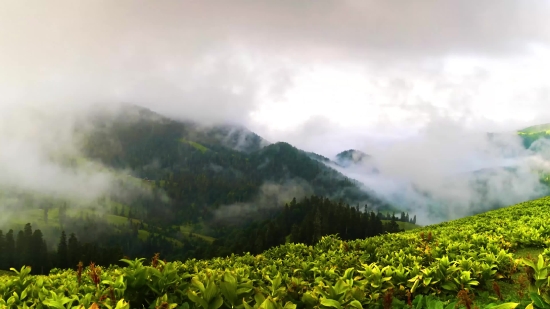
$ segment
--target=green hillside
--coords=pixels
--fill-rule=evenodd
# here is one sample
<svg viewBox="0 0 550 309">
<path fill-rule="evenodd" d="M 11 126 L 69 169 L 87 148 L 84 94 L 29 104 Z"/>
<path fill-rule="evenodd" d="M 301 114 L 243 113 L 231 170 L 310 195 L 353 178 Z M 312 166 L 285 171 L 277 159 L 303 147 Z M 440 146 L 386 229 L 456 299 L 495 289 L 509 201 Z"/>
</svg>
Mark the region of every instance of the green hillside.
<svg viewBox="0 0 550 309">
<path fill-rule="evenodd" d="M 529 127 L 523 129 L 519 131 L 519 133 L 524 134 L 529 134 L 540 133 L 542 132 L 550 134 L 550 123 L 546 124 L 542 124 L 536 125 Z"/>
<path fill-rule="evenodd" d="M 403 222 L 397 221 L 397 223 L 401 229 L 403 229 L 406 231 L 419 228 L 422 226 L 408 222 Z M 388 223 L 391 221 L 387 220 L 382 220 L 382 223 Z"/>
<path fill-rule="evenodd" d="M 315 245 L 287 244 L 273 248 L 255 256 L 249 254 L 209 260 L 193 260 L 165 263 L 155 258 L 150 263 L 143 260 L 127 261 L 128 266 L 124 268 L 113 267 L 99 271 L 96 267 L 83 270 L 81 280 L 79 272 L 53 270 L 50 276 L 29 276 L 24 268 L 17 276 L 0 276 L 0 295 L 3 303 L 18 307 L 31 306 L 55 307 L 58 302 L 72 306 L 115 305 L 119 308 L 137 307 L 200 308 L 409 308 L 409 304 L 415 308 L 543 308 L 550 306 L 550 286 L 547 268 L 550 264 L 550 196 L 474 216 L 395 234 L 389 234 L 360 240 L 344 241 L 336 237 L 324 237 Z"/>
<path fill-rule="evenodd" d="M 518 133 L 521 137 L 523 141 L 525 147 L 528 148 L 537 140 L 543 138 L 550 139 L 550 124 L 540 124 L 542 125 L 537 125 L 526 128 L 518 131 Z"/>
</svg>

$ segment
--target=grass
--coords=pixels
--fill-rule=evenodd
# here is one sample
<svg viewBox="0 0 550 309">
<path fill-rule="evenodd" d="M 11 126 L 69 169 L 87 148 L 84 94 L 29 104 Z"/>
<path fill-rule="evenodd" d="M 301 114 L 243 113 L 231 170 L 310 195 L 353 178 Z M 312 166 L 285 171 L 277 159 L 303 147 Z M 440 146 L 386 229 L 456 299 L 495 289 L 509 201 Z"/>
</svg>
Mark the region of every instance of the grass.
<svg viewBox="0 0 550 309">
<path fill-rule="evenodd" d="M 401 228 L 407 231 L 408 230 L 416 229 L 422 227 L 418 225 L 412 223 L 406 222 L 397 221 L 397 223 L 399 226 Z M 387 223 L 391 221 L 389 220 L 382 220 L 381 219 L 382 223 Z"/>
<path fill-rule="evenodd" d="M 518 131 L 519 134 L 536 134 L 541 133 L 550 134 L 550 123 L 546 124 L 544 124 L 532 126 Z"/>
<path fill-rule="evenodd" d="M 180 231 L 186 235 L 190 234 L 192 238 L 193 237 L 197 237 L 202 239 L 210 243 L 214 242 L 216 238 L 209 236 L 193 232 L 193 226 L 189 225 L 182 225 L 184 226 L 180 226 Z"/>
<path fill-rule="evenodd" d="M 186 143 L 203 153 L 204 153 L 211 150 L 210 149 L 206 147 L 201 144 L 196 142 L 183 139 L 181 139 L 179 140 L 183 143 Z"/>
<path fill-rule="evenodd" d="M 43 209 L 31 209 L 19 211 L 10 216 L 8 222 L 0 228 L 4 229 L 12 229 L 15 231 L 21 230 L 26 223 L 31 223 L 34 229 L 38 228 L 44 231 L 56 229 L 60 229 L 59 218 L 59 208 L 53 208 L 48 211 L 48 221 L 44 221 L 44 213 Z M 194 227 L 190 225 L 184 225 L 179 227 L 184 237 L 188 238 L 190 232 L 192 237 L 197 237 L 207 242 L 212 243 L 216 238 L 193 231 Z M 101 213 L 100 211 L 95 211 L 90 209 L 78 208 L 67 209 L 67 214 L 68 218 L 75 218 L 80 216 L 93 215 Z M 127 217 L 110 214 L 104 214 L 104 219 L 110 224 L 117 226 L 122 226 L 128 223 Z M 150 231 L 143 229 L 138 229 L 138 238 L 144 242 L 150 236 Z M 179 239 L 167 237 L 168 240 L 178 247 L 182 247 L 183 243 Z M 133 218 L 131 220 L 133 224 L 140 224 L 141 220 Z M 124 204 L 120 206 L 127 208 Z M 143 224 L 147 227 L 147 223 Z"/>
</svg>

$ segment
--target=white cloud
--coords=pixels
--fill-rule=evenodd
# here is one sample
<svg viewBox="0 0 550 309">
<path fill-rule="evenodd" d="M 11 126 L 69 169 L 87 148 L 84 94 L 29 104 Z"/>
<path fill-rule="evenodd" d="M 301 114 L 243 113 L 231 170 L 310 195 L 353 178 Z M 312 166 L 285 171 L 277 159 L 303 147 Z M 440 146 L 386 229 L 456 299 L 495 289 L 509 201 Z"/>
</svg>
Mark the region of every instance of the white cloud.
<svg viewBox="0 0 550 309">
<path fill-rule="evenodd" d="M 0 147 L 4 147 L 2 167 L 5 175 L 41 174 L 36 179 L 46 183 L 49 175 L 66 170 L 39 170 L 52 147 L 73 148 L 71 134 L 66 134 L 74 120 L 68 111 L 79 111 L 98 103 L 109 104 L 123 102 L 140 104 L 172 117 L 192 119 L 201 122 L 233 122 L 245 124 L 271 141 L 284 140 L 309 150 L 330 154 L 349 148 L 361 148 L 367 152 L 391 140 L 402 140 L 418 134 L 430 137 L 424 142 L 411 141 L 398 151 L 408 154 L 419 162 L 401 169 L 403 176 L 413 177 L 428 167 L 444 169 L 468 156 L 476 140 L 467 145 L 456 143 L 443 147 L 451 137 L 459 141 L 462 137 L 448 132 L 477 131 L 508 131 L 539 122 L 550 122 L 550 52 L 550 6 L 547 1 L 527 0 L 522 1 L 504 0 L 402 1 L 322 0 L 312 5 L 305 1 L 245 1 L 201 2 L 126 0 L 71 1 L 57 0 L 42 2 L 21 0 L 0 2 L 0 120 L 23 111 L 30 105 L 42 112 L 64 115 L 51 123 L 35 123 L 42 117 L 33 115 L 1 123 Z M 442 161 L 426 162 L 424 148 L 433 148 Z M 25 167 L 13 163 L 16 159 L 28 161 Z M 435 182 L 440 176 L 427 173 Z M 433 139 L 434 132 L 444 136 Z M 427 126 L 435 131 L 421 131 Z M 389 156 L 398 162 L 402 158 Z"/>
</svg>

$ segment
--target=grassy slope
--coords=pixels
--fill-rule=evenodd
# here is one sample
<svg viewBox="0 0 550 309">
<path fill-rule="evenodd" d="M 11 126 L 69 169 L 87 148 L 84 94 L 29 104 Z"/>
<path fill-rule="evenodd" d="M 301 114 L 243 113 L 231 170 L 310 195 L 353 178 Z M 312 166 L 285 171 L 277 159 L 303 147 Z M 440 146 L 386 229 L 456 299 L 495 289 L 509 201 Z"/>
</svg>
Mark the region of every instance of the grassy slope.
<svg viewBox="0 0 550 309">
<path fill-rule="evenodd" d="M 425 231 L 436 231 L 449 224 L 454 226 L 467 225 L 475 221 L 477 226 L 486 231 L 488 235 L 510 239 L 512 247 L 510 251 L 514 253 L 515 258 L 529 259 L 533 260 L 547 248 L 550 246 L 550 238 L 540 236 L 546 233 L 539 230 L 539 236 L 536 232 L 524 230 L 520 232 L 518 227 L 533 227 L 540 226 L 540 222 L 534 222 L 542 207 L 545 217 L 550 218 L 550 197 L 545 197 L 533 201 L 529 201 L 501 209 L 495 210 L 469 217 L 422 228 L 417 229 L 409 232 L 418 233 Z M 500 289 L 504 298 L 502 302 L 516 302 L 521 304 L 516 308 L 525 308 L 531 301 L 528 295 L 527 289 L 519 284 L 518 280 L 526 271 L 522 269 L 512 277 L 512 281 L 499 282 Z M 481 308 L 489 304 L 500 302 L 493 291 L 488 289 L 480 292 L 475 299 L 475 304 Z M 507 230 L 506 224 L 510 229 L 505 233 L 500 233 Z M 532 239 L 531 244 L 528 238 Z M 518 230 L 514 230 L 515 225 Z M 512 239 L 508 238 L 512 235 Z"/>
<path fill-rule="evenodd" d="M 412 223 L 406 222 L 397 221 L 397 222 L 400 227 L 401 228 L 407 231 L 410 230 L 417 229 L 421 227 L 422 226 L 417 225 Z M 390 220 L 382 220 L 383 224 L 384 223 L 390 222 Z"/>
<path fill-rule="evenodd" d="M 543 133 L 550 134 L 550 123 L 548 124 L 544 124 L 532 126 L 518 131 L 518 133 L 523 134 L 530 134 Z"/>
<path fill-rule="evenodd" d="M 187 140 L 182 138 L 182 139 L 179 140 L 183 143 L 186 143 L 200 151 L 200 152 L 205 153 L 205 152 L 210 150 L 210 149 L 199 143 L 192 141 Z"/>
<path fill-rule="evenodd" d="M 5 226 L 6 229 L 20 230 L 27 222 L 33 224 L 33 227 L 42 229 L 55 228 L 60 228 L 59 221 L 59 212 L 56 207 L 48 212 L 48 222 L 46 223 L 44 219 L 44 213 L 42 209 L 34 209 L 21 211 L 11 216 Z M 127 217 L 109 214 L 105 214 L 105 219 L 109 224 L 118 225 L 125 225 L 128 221 Z M 180 226 L 181 231 L 187 233 L 191 232 L 192 237 L 198 237 L 208 242 L 214 242 L 215 238 L 197 233 L 192 231 L 189 226 Z M 68 217 L 78 217 L 82 211 L 83 215 L 95 213 L 91 210 L 87 209 L 70 209 L 67 213 Z M 150 232 L 146 230 L 140 229 L 138 232 L 138 236 L 141 240 L 145 240 L 149 236 Z M 178 239 L 168 239 L 178 246 L 182 246 L 182 243 Z M 137 219 L 131 219 L 133 223 L 141 223 L 141 221 Z"/>
<path fill-rule="evenodd" d="M 444 266 L 445 272 L 455 272 L 441 281 L 450 282 L 465 272 L 480 276 L 479 267 L 490 260 L 504 277 L 511 275 L 509 280 L 497 280 L 505 300 L 499 301 L 489 281 L 474 287 L 476 292 L 474 307 L 485 308 L 491 303 L 514 302 L 521 303 L 517 308 L 524 308 L 531 302 L 526 289 L 516 280 L 526 272 L 521 266 L 516 272 L 510 271 L 516 258 L 528 258 L 545 251 L 546 257 L 550 256 L 550 238 L 550 196 L 531 201 L 469 217 L 420 228 L 400 233 L 384 235 L 361 240 L 343 241 L 330 237 L 323 238 L 320 243 L 314 246 L 287 244 L 269 250 L 258 256 L 245 255 L 201 261 L 191 260 L 175 264 L 182 272 L 197 276 L 201 281 L 208 277 L 220 281 L 224 272 L 229 269 L 255 280 L 252 284 L 264 293 L 270 293 L 270 286 L 264 278 L 273 277 L 280 272 L 283 276 L 285 284 L 292 282 L 301 288 L 308 290 L 311 297 L 322 297 L 316 291 L 319 286 L 318 278 L 331 286 L 343 278 L 349 281 L 353 279 L 356 285 L 369 296 L 370 291 L 379 291 L 380 285 L 370 284 L 379 278 L 380 270 L 392 282 L 406 287 L 395 289 L 394 296 L 404 297 L 405 290 L 411 287 L 411 280 L 417 280 L 415 274 L 426 275 L 438 269 L 442 258 L 447 257 L 452 262 L 457 262 L 458 272 Z M 434 294 L 441 290 L 440 283 L 420 279 L 416 294 Z M 444 301 L 456 299 L 456 292 L 437 297 Z M 349 267 L 356 271 L 349 279 L 345 273 Z M 172 296 L 185 298 L 186 292 Z M 354 294 L 350 296 L 360 298 L 362 294 Z M 338 283 L 345 288 L 347 283 Z M 518 292 L 524 292 L 523 299 Z"/>
<path fill-rule="evenodd" d="M 432 232 L 436 240 L 443 239 L 447 242 L 449 238 L 456 240 L 470 247 L 471 253 L 483 248 L 482 243 L 497 240 L 503 244 L 502 249 L 512 252 L 514 258 L 525 258 L 530 259 L 534 258 L 550 246 L 550 223 L 550 196 L 532 201 L 524 202 L 519 204 L 469 217 L 415 229 L 392 235 L 391 244 L 388 240 L 384 241 L 379 237 L 358 241 L 364 246 L 371 246 L 375 248 L 389 247 L 385 250 L 397 252 L 402 249 L 406 251 L 416 251 L 414 247 L 418 245 L 418 234 Z M 530 302 L 528 290 L 517 281 L 520 276 L 525 275 L 525 269 L 520 266 L 518 273 L 512 276 L 512 280 L 499 282 L 504 301 L 499 301 L 491 287 L 480 287 L 475 298 L 475 305 L 482 309 L 489 304 L 507 302 L 516 302 L 521 304 L 516 308 L 525 308 Z M 419 257 L 423 255 L 422 251 L 418 253 Z M 447 300 L 447 296 L 440 299 Z M 385 267 L 384 263 L 378 264 Z"/>
</svg>

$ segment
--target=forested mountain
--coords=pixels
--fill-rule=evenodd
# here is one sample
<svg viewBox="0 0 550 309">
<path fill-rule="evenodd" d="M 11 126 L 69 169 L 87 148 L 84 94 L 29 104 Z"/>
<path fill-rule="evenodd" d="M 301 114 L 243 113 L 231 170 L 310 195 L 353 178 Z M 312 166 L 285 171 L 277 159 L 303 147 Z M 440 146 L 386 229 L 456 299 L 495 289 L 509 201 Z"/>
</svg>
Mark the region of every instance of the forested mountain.
<svg viewBox="0 0 550 309">
<path fill-rule="evenodd" d="M 303 184 L 305 194 L 314 194 L 339 199 L 349 203 L 368 203 L 380 208 L 390 209 L 389 205 L 360 189 L 354 181 L 316 160 L 312 159 L 310 155 L 286 143 L 270 144 L 257 135 L 242 128 L 228 126 L 202 127 L 190 122 L 175 121 L 137 107 L 128 107 L 113 116 L 98 117 L 83 136 L 82 145 L 86 156 L 113 168 L 131 170 L 134 177 L 153 181 L 155 186 L 167 192 L 176 204 L 174 208 L 181 210 L 193 204 L 198 211 L 207 211 L 212 207 L 252 201 L 260 192 L 261 186 L 266 183 L 284 184 L 286 182 L 296 180 Z M 186 212 L 181 215 L 181 220 L 193 220 L 198 214 Z"/>
<path fill-rule="evenodd" d="M 136 106 L 125 106 L 119 109 L 95 112 L 75 127 L 75 136 L 80 155 L 57 153 L 52 157 L 58 163 L 76 170 L 90 162 L 98 162 L 115 180 L 115 189 L 94 201 L 71 199 L 60 196 L 27 191 L 16 188 L 0 188 L 0 201 L 7 216 L 0 229 L 6 231 L 18 231 L 28 222 L 26 229 L 35 228 L 48 252 L 64 247 L 63 239 L 70 238 L 80 243 L 81 259 L 105 263 L 123 254 L 130 257 L 149 256 L 157 252 L 169 259 L 183 259 L 197 257 L 209 257 L 249 250 L 258 252 L 287 240 L 294 225 L 308 229 L 315 209 L 321 212 L 324 219 L 335 214 L 327 209 L 335 207 L 349 212 L 349 205 L 368 205 L 370 211 L 396 210 L 369 192 L 363 191 L 358 183 L 326 165 L 322 156 L 305 152 L 284 142 L 270 143 L 245 128 L 233 125 L 217 126 L 206 126 L 187 121 L 174 120 Z M 45 254 L 40 265 L 46 269 L 59 265 L 75 267 L 74 262 L 66 262 L 63 253 L 57 255 Z M 341 230 L 346 225 L 355 229 L 365 229 L 355 225 L 367 223 L 368 215 L 357 212 L 353 215 L 363 219 L 352 221 L 341 220 L 337 226 Z M 286 204 L 291 203 L 293 211 L 297 212 L 291 221 L 280 221 Z M 376 228 L 378 233 L 395 231 L 395 228 Z M 333 230 L 324 227 L 315 234 L 323 235 Z M 299 201 L 310 196 L 307 210 Z M 26 250 L 23 244 L 7 251 Z M 26 260 L 11 259 L 16 267 Z M 263 226 L 272 226 L 266 235 Z M 348 237 L 365 236 L 363 232 Z M 6 244 L 0 239 L 0 248 Z M 276 241 L 271 233 L 277 233 Z"/>
</svg>

